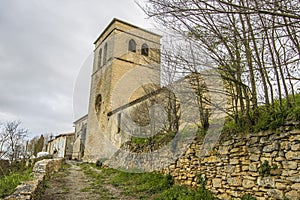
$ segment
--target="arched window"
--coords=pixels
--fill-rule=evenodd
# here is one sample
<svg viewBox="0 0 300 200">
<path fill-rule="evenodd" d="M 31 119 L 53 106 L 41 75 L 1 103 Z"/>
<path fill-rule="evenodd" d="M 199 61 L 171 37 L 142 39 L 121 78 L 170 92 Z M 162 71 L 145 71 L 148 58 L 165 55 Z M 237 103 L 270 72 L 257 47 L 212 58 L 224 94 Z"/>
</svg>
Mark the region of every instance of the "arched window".
<svg viewBox="0 0 300 200">
<path fill-rule="evenodd" d="M 99 51 L 99 55 L 98 68 L 102 67 L 101 66 L 102 58 L 102 47 Z"/>
<path fill-rule="evenodd" d="M 145 56 L 148 56 L 149 52 L 149 50 L 148 45 L 144 43 L 142 46 L 141 50 L 141 54 Z"/>
<path fill-rule="evenodd" d="M 101 94 L 98 94 L 95 100 L 95 110 L 97 113 L 101 110 L 102 98 Z"/>
<path fill-rule="evenodd" d="M 107 60 L 107 43 L 105 43 L 104 47 L 103 60 L 103 64 L 106 64 Z"/>
<path fill-rule="evenodd" d="M 128 50 L 132 52 L 136 52 L 136 42 L 132 39 L 129 41 Z"/>
</svg>

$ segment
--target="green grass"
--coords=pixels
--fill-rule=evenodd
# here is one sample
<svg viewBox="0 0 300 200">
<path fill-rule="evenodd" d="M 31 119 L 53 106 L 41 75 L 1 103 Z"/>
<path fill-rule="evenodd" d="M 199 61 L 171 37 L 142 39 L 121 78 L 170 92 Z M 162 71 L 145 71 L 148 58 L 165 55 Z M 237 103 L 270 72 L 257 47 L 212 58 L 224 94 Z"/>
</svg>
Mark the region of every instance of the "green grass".
<svg viewBox="0 0 300 200">
<path fill-rule="evenodd" d="M 201 200 L 213 200 L 217 199 L 207 190 L 203 188 L 190 189 L 185 186 L 179 185 L 175 185 L 170 188 L 166 190 L 165 190 L 154 199 L 159 200 L 196 200 L 194 199 Z"/>
<path fill-rule="evenodd" d="M 29 180 L 32 178 L 31 175 L 31 169 L 29 169 L 22 172 L 16 172 L 6 176 L 0 178 L 0 198 L 2 198 L 9 195 L 13 193 L 16 187 L 23 181 Z"/>
<path fill-rule="evenodd" d="M 173 200 L 206 199 L 208 200 L 215 199 L 211 193 L 203 187 L 193 189 L 183 186 L 174 185 L 173 177 L 169 175 L 164 175 L 157 173 L 152 172 L 144 173 L 130 173 L 114 169 L 108 168 L 100 168 L 93 164 L 81 164 L 80 166 L 83 170 L 86 175 L 94 179 L 94 183 L 89 187 L 83 189 L 84 191 L 88 191 L 91 189 L 95 189 L 99 190 L 105 186 L 110 185 L 116 189 L 120 191 L 121 195 L 129 197 L 136 199 L 155 199 L 160 200 L 167 199 Z"/>
</svg>

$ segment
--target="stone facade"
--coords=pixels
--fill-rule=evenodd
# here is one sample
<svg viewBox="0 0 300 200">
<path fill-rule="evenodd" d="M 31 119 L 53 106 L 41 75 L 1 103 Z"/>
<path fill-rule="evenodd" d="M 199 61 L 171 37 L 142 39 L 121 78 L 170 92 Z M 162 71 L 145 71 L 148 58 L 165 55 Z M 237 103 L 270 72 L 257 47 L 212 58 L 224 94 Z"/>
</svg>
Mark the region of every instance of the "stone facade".
<svg viewBox="0 0 300 200">
<path fill-rule="evenodd" d="M 290 126 L 279 129 L 282 130 L 226 136 L 222 135 L 221 139 L 214 149 L 202 157 L 200 152 L 202 141 L 194 141 L 182 157 L 161 172 L 172 175 L 177 183 L 195 187 L 199 184 L 199 180 L 206 181 L 206 188 L 213 192 L 216 196 L 222 199 L 238 199 L 244 195 L 249 194 L 260 200 L 269 199 L 283 199 L 285 198 L 293 200 L 300 199 L 300 129 L 291 130 Z"/>
<path fill-rule="evenodd" d="M 84 155 L 85 143 L 86 135 L 87 121 L 88 115 L 86 115 L 82 117 L 74 122 L 75 130 L 75 140 L 73 145 L 72 158 L 73 159 L 77 160 L 81 160 Z"/>
<path fill-rule="evenodd" d="M 92 72 L 88 117 L 85 150 L 83 160 L 95 162 L 99 158 L 108 158 L 115 152 L 126 139 L 119 134 L 115 134 L 118 132 L 118 115 L 107 115 L 113 110 L 128 103 L 142 96 L 145 94 L 142 87 L 145 83 L 149 83 L 155 87 L 160 87 L 160 36 L 156 34 L 117 19 L 113 19 L 112 21 L 95 42 L 93 74 Z"/>
</svg>

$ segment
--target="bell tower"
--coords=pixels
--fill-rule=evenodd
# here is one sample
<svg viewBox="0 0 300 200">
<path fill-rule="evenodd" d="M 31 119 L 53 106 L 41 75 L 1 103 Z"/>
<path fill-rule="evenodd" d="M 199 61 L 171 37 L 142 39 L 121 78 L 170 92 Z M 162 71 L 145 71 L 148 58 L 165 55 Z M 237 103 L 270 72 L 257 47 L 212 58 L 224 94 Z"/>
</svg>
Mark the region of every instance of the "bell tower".
<svg viewBox="0 0 300 200">
<path fill-rule="evenodd" d="M 111 116 L 113 110 L 139 98 L 145 94 L 144 88 L 150 86 L 145 84 L 145 80 L 151 80 L 151 88 L 160 88 L 160 40 L 161 36 L 118 19 L 113 19 L 100 35 L 95 42 L 93 70 L 92 72 L 88 114 L 87 132 L 86 137 L 85 150 L 83 159 L 86 161 L 94 162 L 101 158 L 108 158 L 116 151 L 120 143 L 111 141 L 122 141 L 121 136 L 117 134 L 119 130 L 116 120 L 120 116 Z M 133 91 L 121 91 L 117 89 L 119 84 L 124 84 L 130 88 L 137 88 Z M 123 94 L 130 92 L 128 101 L 120 100 Z"/>
</svg>

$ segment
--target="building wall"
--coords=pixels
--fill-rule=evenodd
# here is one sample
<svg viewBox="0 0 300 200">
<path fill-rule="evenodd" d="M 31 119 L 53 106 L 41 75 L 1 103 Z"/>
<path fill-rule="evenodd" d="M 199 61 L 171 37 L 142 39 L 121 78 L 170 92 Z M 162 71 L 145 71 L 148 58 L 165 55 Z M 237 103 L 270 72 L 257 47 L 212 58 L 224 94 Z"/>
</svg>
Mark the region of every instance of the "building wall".
<svg viewBox="0 0 300 200">
<path fill-rule="evenodd" d="M 65 147 L 64 158 L 71 159 L 72 157 L 73 147 L 74 141 L 75 137 L 74 139 L 74 134 L 72 135 L 65 136 Z"/>
<path fill-rule="evenodd" d="M 85 115 L 85 116 L 74 122 L 75 130 L 75 137 L 73 145 L 72 158 L 72 159 L 81 160 L 82 156 L 84 155 L 85 141 L 86 136 L 87 120 L 88 115 Z"/>
<path fill-rule="evenodd" d="M 62 158 L 66 158 L 70 159 L 72 155 L 73 146 L 74 140 L 74 134 L 63 134 L 56 136 L 56 137 L 48 142 L 48 148 L 47 150 L 49 154 L 55 156 L 53 157 Z"/>
</svg>

